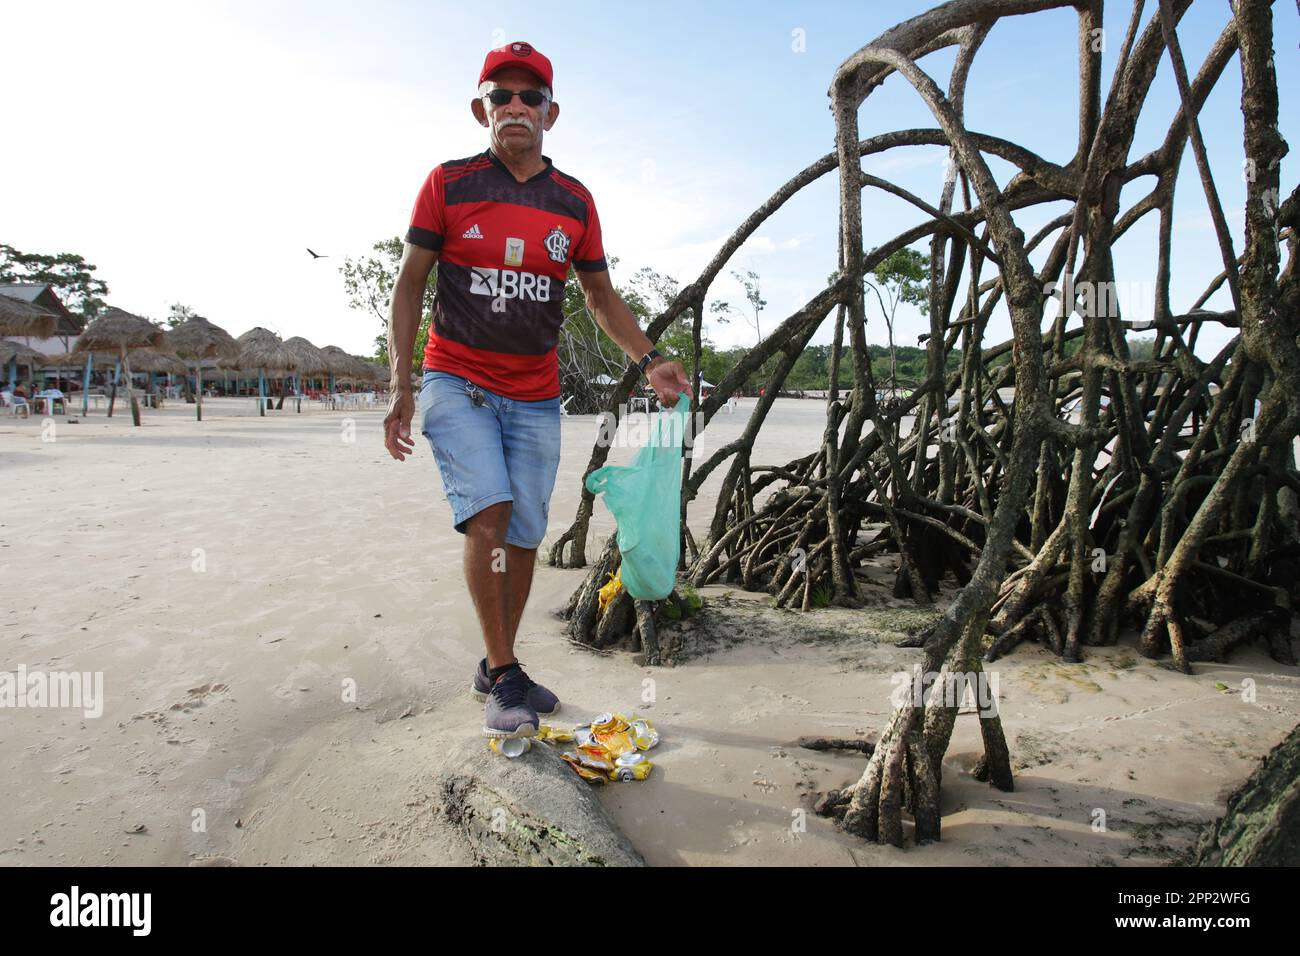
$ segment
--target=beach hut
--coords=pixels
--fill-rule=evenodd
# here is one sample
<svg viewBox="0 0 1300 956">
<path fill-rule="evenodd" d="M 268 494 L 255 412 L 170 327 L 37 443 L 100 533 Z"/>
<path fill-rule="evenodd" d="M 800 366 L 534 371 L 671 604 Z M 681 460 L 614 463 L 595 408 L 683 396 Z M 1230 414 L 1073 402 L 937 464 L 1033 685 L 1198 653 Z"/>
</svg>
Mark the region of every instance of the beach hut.
<svg viewBox="0 0 1300 956">
<path fill-rule="evenodd" d="M 296 356 L 273 332 L 261 327 L 256 327 L 244 333 L 236 340 L 240 347 L 240 352 L 235 362 L 237 367 L 244 370 L 257 369 L 259 374 L 259 390 L 258 394 L 259 414 L 264 417 L 267 405 L 266 388 L 266 371 L 285 372 L 295 369 L 297 361 Z"/>
<path fill-rule="evenodd" d="M 54 334 L 58 322 L 58 316 L 52 311 L 40 304 L 27 302 L 22 299 L 0 294 L 0 336 L 17 336 L 46 338 Z M 8 381 L 16 381 L 18 360 L 16 351 L 0 364 L 9 366 Z"/>
<path fill-rule="evenodd" d="M 294 354 L 298 362 L 295 374 L 296 409 L 300 414 L 302 389 L 301 375 L 305 374 L 309 375 L 324 374 L 329 371 L 329 363 L 324 353 L 310 341 L 300 336 L 295 336 L 284 341 L 284 346 Z"/>
<path fill-rule="evenodd" d="M 392 371 L 389 367 L 372 361 L 366 361 L 365 363 L 370 370 L 371 382 L 375 387 L 376 393 L 386 392 L 389 385 L 391 383 Z M 416 389 L 418 394 L 418 385 Z"/>
<path fill-rule="evenodd" d="M 331 376 L 331 395 L 336 391 L 336 384 L 338 380 L 353 381 L 365 381 L 368 374 L 365 362 L 354 357 L 338 346 L 329 345 L 320 349 L 326 358 Z"/>
<path fill-rule="evenodd" d="M 202 369 L 202 383 L 220 383 L 224 391 L 230 387 L 232 374 L 236 375 L 237 382 L 238 366 L 237 357 L 233 359 L 219 359 L 215 361 L 204 361 Z"/>
<path fill-rule="evenodd" d="M 194 364 L 196 385 L 196 420 L 202 421 L 202 400 L 203 396 L 202 367 L 204 359 L 231 362 L 237 361 L 241 350 L 239 343 L 225 330 L 203 317 L 195 315 L 185 320 L 167 333 L 178 356 Z"/>
<path fill-rule="evenodd" d="M 175 356 L 157 352 L 152 350 L 138 350 L 133 355 L 133 372 L 145 372 L 150 374 L 150 385 L 149 392 L 153 393 L 153 376 L 160 373 L 183 376 L 188 374 L 188 367 L 185 362 Z"/>
<path fill-rule="evenodd" d="M 131 350 L 148 349 L 163 352 L 170 351 L 170 344 L 164 330 L 146 319 L 110 306 L 86 327 L 73 348 L 73 352 L 86 355 L 88 364 L 92 351 L 115 351 L 126 371 L 125 384 L 134 426 L 141 425 L 139 405 L 132 391 L 129 354 Z M 112 416 L 116 381 L 109 404 L 108 415 Z"/>
<path fill-rule="evenodd" d="M 15 335 L 45 338 L 53 335 L 58 323 L 58 315 L 41 305 L 8 295 L 0 294 L 0 335 L 8 336 Z"/>
<path fill-rule="evenodd" d="M 30 378 L 34 378 L 35 369 L 45 367 L 45 356 L 37 350 L 18 342 L 6 339 L 0 339 L 0 368 L 9 367 L 8 381 L 15 384 L 18 382 L 17 371 L 18 366 L 27 366 Z"/>
</svg>

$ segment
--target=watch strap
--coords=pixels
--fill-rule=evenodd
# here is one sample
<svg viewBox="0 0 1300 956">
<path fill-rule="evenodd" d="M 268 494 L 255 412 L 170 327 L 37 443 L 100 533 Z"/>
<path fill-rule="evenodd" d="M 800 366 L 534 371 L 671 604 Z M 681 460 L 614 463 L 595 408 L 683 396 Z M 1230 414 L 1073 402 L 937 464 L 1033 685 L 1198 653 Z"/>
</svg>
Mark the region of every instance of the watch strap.
<svg viewBox="0 0 1300 956">
<path fill-rule="evenodd" d="M 655 357 L 660 357 L 660 353 L 653 347 L 649 352 L 638 361 L 638 370 L 644 375 L 649 364 Z"/>
</svg>

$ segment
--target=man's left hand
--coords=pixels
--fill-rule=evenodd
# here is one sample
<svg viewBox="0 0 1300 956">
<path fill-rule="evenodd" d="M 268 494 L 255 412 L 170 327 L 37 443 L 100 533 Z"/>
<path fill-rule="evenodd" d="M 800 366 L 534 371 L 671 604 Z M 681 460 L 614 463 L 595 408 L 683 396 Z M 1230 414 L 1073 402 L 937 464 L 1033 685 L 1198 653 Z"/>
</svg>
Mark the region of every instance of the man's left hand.
<svg viewBox="0 0 1300 956">
<path fill-rule="evenodd" d="M 662 406 L 666 408 L 674 408 L 679 399 L 679 393 L 685 392 L 691 399 L 695 399 L 687 375 L 681 363 L 657 359 L 647 371 L 647 380 L 656 393 Z"/>
</svg>

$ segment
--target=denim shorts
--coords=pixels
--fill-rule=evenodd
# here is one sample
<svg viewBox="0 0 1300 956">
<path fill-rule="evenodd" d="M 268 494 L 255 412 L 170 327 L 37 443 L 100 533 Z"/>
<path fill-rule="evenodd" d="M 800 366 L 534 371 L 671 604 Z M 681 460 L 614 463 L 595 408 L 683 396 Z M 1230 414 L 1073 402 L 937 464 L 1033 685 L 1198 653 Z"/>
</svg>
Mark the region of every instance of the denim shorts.
<svg viewBox="0 0 1300 956">
<path fill-rule="evenodd" d="M 422 381 L 421 398 L 422 434 L 428 439 L 442 478 L 455 529 L 464 535 L 468 518 L 501 501 L 513 501 L 505 542 L 523 548 L 536 549 L 544 538 L 548 526 L 549 502 L 557 475 L 560 456 L 560 397 L 538 401 L 522 401 L 499 395 L 457 374 L 425 369 Z"/>
</svg>

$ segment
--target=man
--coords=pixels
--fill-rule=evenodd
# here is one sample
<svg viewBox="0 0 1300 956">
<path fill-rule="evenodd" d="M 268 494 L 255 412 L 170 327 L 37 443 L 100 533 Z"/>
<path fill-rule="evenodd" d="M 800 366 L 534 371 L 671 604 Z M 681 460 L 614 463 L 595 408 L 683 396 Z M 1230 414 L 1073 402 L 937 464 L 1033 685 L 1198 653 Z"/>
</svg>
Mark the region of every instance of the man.
<svg viewBox="0 0 1300 956">
<path fill-rule="evenodd" d="M 560 391 L 557 352 L 565 282 L 572 262 L 595 322 L 637 363 L 666 407 L 676 405 L 680 391 L 694 398 L 683 367 L 660 356 L 612 285 L 604 256 L 599 219 L 590 193 L 579 181 L 557 170 L 541 151 L 543 135 L 558 119 L 551 62 L 528 43 L 516 42 L 488 52 L 470 111 L 489 132 L 489 149 L 475 156 L 443 163 L 430 173 L 417 196 L 390 307 L 389 352 L 393 370 L 384 444 L 397 461 L 413 453 L 411 363 L 428 274 L 438 262 L 439 277 L 421 387 L 423 427 L 439 469 L 455 528 L 465 535 L 464 570 L 487 650 L 472 680 L 472 691 L 485 702 L 484 734 L 510 737 L 535 735 L 540 717 L 560 710 L 557 695 L 529 679 L 513 652 L 517 628 L 529 593 L 537 549 L 547 529 L 548 509 L 560 458 Z"/>
</svg>

